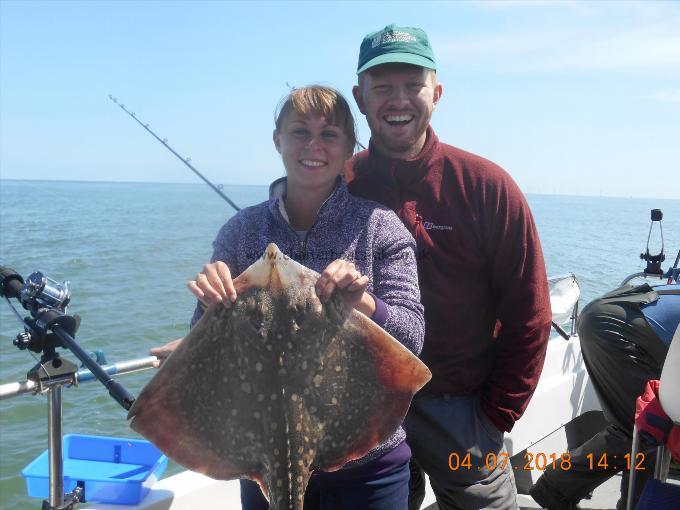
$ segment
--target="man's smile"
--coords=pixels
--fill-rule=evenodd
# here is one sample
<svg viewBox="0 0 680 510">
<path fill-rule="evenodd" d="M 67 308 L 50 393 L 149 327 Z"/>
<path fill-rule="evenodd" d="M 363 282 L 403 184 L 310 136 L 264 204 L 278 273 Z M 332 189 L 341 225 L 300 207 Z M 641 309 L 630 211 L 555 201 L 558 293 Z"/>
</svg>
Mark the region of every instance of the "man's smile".
<svg viewBox="0 0 680 510">
<path fill-rule="evenodd" d="M 416 117 L 411 114 L 387 114 L 383 118 L 389 125 L 394 126 L 402 126 L 406 125 L 412 121 Z"/>
</svg>

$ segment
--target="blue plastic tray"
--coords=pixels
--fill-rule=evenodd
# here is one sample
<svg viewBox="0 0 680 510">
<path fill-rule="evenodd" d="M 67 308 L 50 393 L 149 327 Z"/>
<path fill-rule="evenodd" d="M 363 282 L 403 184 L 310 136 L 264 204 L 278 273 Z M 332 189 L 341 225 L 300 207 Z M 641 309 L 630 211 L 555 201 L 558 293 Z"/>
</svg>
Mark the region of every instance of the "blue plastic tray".
<svg viewBox="0 0 680 510">
<path fill-rule="evenodd" d="M 155 481 L 159 479 L 167 467 L 168 458 L 149 442 L 142 440 L 73 434 L 68 434 L 63 438 L 63 454 L 64 492 L 70 492 L 75 488 L 78 481 L 84 482 L 86 501 L 96 501 L 106 503 L 132 505 L 138 504 L 146 495 Z M 25 479 L 29 497 L 45 498 L 49 497 L 49 459 L 47 450 L 22 470 L 22 475 Z"/>
</svg>

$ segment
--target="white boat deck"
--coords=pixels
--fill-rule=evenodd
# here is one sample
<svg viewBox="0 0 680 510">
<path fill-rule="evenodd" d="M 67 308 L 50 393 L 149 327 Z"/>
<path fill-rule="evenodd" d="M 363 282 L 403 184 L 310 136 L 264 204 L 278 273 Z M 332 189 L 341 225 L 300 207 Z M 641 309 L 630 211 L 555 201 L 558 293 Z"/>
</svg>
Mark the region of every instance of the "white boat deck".
<svg viewBox="0 0 680 510">
<path fill-rule="evenodd" d="M 126 506 L 97 504 L 96 506 L 81 505 L 81 510 L 169 510 L 200 509 L 240 510 L 239 481 L 219 482 L 191 472 L 184 472 L 157 482 L 152 490 L 143 502 L 143 506 Z M 619 489 L 621 476 L 617 475 L 595 490 L 591 499 L 582 501 L 579 505 L 581 509 L 604 510 L 614 510 L 619 497 Z M 517 496 L 520 510 L 541 508 L 530 496 L 521 494 Z M 434 496 L 428 485 L 428 490 L 421 510 L 438 510 Z"/>
<path fill-rule="evenodd" d="M 581 501 L 578 506 L 582 509 L 601 510 L 615 510 L 620 491 L 621 476 L 620 474 L 613 477 L 609 480 L 595 489 L 591 499 Z M 518 500 L 519 506 L 521 510 L 530 509 L 538 509 L 542 508 L 528 495 L 519 495 Z M 436 505 L 432 508 L 427 510 L 436 510 Z"/>
</svg>

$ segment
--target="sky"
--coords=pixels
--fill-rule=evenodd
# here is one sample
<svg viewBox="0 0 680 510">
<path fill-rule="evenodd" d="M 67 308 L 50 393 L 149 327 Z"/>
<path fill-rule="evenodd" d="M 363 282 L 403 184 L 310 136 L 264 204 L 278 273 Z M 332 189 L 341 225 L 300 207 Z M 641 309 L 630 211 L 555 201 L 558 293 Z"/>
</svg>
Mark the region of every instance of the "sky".
<svg viewBox="0 0 680 510">
<path fill-rule="evenodd" d="M 42 2 L 0 0 L 0 179 L 172 182 L 201 182 L 187 168 L 107 98 L 111 93 L 210 179 L 223 184 L 268 184 L 285 173 L 272 142 L 274 110 L 289 88 L 317 82 L 333 86 L 351 98 L 361 38 L 391 23 L 425 28 L 434 49 L 444 94 L 431 123 L 442 141 L 486 157 L 504 167 L 527 193 L 680 198 L 680 2 L 554 1 L 402 2 L 167 2 L 117 1 Z M 370 136 L 367 125 L 357 111 L 361 141 L 366 145 Z"/>
</svg>

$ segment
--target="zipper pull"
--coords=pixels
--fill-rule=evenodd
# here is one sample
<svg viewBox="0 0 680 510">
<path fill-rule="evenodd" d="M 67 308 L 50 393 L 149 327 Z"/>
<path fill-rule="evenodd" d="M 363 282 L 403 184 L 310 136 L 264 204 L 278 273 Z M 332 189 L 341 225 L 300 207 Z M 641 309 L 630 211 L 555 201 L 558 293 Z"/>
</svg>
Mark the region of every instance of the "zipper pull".
<svg viewBox="0 0 680 510">
<path fill-rule="evenodd" d="M 307 249 L 307 236 L 305 236 L 305 238 L 301 243 L 301 259 L 304 261 L 306 259 Z"/>
</svg>

